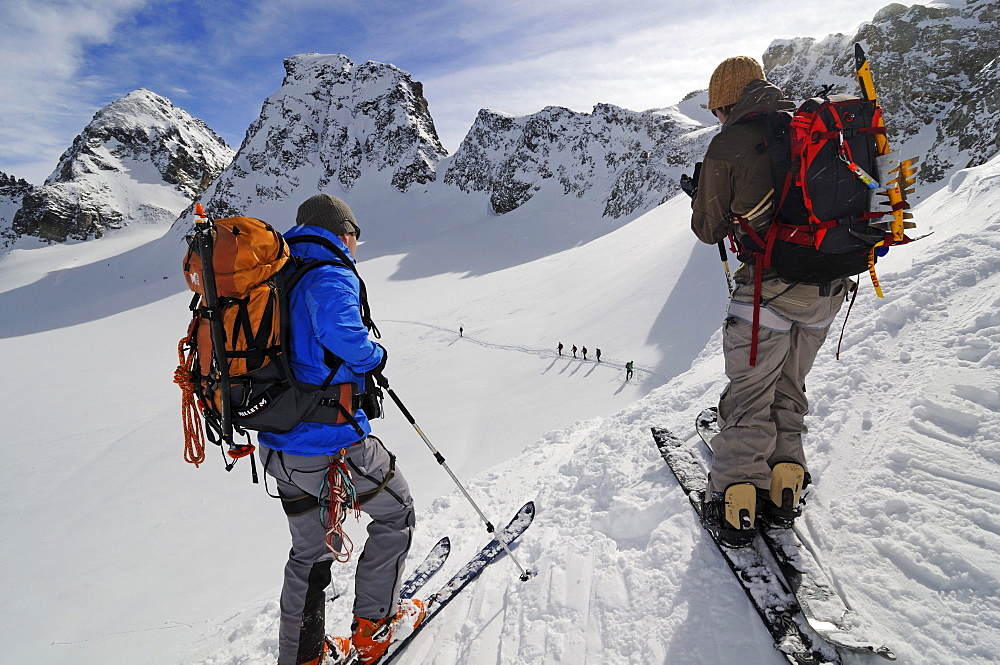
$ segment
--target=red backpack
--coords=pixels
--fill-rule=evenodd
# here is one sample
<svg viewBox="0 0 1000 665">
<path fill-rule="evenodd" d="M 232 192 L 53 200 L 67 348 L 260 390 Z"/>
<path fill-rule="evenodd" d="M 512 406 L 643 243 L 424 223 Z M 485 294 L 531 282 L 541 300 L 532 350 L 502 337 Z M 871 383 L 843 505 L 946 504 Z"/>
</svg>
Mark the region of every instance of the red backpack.
<svg viewBox="0 0 1000 665">
<path fill-rule="evenodd" d="M 826 95 L 807 100 L 794 112 L 785 111 L 763 112 L 747 116 L 738 122 L 757 122 L 764 128 L 765 140 L 756 150 L 770 154 L 775 213 L 766 234 L 760 235 L 742 218 L 736 219 L 745 234 L 739 239 L 729 234 L 741 262 L 756 265 L 754 327 L 750 364 L 755 365 L 762 273 L 773 268 L 784 281 L 818 285 L 870 271 L 877 288 L 874 262 L 895 239 L 885 223 L 878 222 L 892 210 L 872 212 L 872 194 L 879 185 L 877 137 L 885 135 L 881 109 L 875 101 L 847 95 Z"/>
<path fill-rule="evenodd" d="M 781 111 L 752 114 L 739 122 L 759 122 L 765 130 L 765 142 L 758 147 L 759 152 L 768 152 L 771 161 L 775 214 L 767 233 L 762 237 L 743 220 L 738 220 L 746 234 L 737 244 L 739 258 L 744 262 L 775 269 L 781 279 L 808 284 L 825 284 L 836 279 L 856 275 L 867 270 L 872 247 L 885 239 L 885 232 L 871 224 L 885 213 L 871 211 L 871 191 L 878 187 L 876 135 L 886 131 L 879 121 L 881 111 L 873 102 L 846 94 L 807 100 L 795 112 Z"/>
</svg>

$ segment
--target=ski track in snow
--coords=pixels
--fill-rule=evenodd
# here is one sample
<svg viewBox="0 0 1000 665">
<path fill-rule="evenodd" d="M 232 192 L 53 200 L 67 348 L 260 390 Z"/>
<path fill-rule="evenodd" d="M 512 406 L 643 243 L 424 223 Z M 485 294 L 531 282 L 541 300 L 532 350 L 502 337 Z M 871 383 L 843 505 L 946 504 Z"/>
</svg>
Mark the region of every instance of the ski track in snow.
<svg viewBox="0 0 1000 665">
<path fill-rule="evenodd" d="M 597 362 L 592 349 L 587 349 L 590 356 L 587 360 L 583 360 L 582 354 L 576 358 L 572 357 L 572 352 L 564 347 L 562 357 L 554 349 L 494 343 L 479 339 L 468 334 L 463 334 L 461 339 L 487 348 L 518 352 L 543 357 L 552 357 L 581 362 L 592 363 L 597 367 L 610 367 L 618 369 L 624 374 L 626 362 L 603 355 L 601 361 Z M 638 383 L 647 378 L 658 378 L 665 381 L 669 378 L 659 373 L 651 366 L 633 363 L 634 377 Z M 456 333 L 454 329 L 418 321 L 384 319 L 388 323 L 395 323 L 426 327 L 452 336 Z"/>
</svg>

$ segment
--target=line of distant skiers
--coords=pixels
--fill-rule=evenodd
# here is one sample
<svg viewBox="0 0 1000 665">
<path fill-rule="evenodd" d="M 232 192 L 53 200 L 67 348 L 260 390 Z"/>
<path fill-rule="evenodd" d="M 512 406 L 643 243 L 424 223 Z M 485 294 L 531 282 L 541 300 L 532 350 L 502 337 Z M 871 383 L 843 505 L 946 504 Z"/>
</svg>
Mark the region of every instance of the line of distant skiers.
<svg viewBox="0 0 1000 665">
<path fill-rule="evenodd" d="M 577 353 L 579 350 L 582 354 L 582 358 L 585 362 L 587 359 L 588 350 L 586 346 L 579 348 L 574 344 L 570 350 L 572 354 L 573 358 L 577 358 Z M 634 364 L 631 360 L 625 365 L 626 373 L 626 381 L 630 380 L 633 375 L 634 368 Z M 595 349 L 596 362 L 600 363 L 602 354 L 600 347 Z M 562 342 L 558 342 L 557 349 L 559 356 L 563 355 L 564 346 Z M 460 326 L 458 330 L 460 337 L 464 337 L 464 326 Z"/>
<path fill-rule="evenodd" d="M 570 350 L 572 353 L 573 358 L 577 358 L 578 349 L 582 354 L 582 358 L 585 362 L 587 359 L 588 350 L 586 346 L 579 348 L 574 344 Z M 626 381 L 632 378 L 633 373 L 634 363 L 630 360 L 626 365 Z M 596 362 L 601 362 L 601 357 L 602 353 L 600 348 L 595 349 Z M 558 355 L 563 356 L 564 345 L 560 341 L 557 346 Z"/>
</svg>

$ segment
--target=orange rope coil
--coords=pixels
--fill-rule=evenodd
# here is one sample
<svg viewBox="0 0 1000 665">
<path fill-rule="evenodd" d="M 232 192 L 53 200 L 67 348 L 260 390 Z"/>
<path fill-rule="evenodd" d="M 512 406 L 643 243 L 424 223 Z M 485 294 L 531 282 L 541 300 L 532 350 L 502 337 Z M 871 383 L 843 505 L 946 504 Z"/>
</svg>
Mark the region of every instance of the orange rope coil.
<svg viewBox="0 0 1000 665">
<path fill-rule="evenodd" d="M 330 463 L 320 494 L 328 497 L 327 506 L 322 506 L 324 525 L 328 529 L 325 541 L 336 561 L 343 563 L 349 561 L 353 551 L 353 542 L 343 529 L 343 522 L 346 516 L 346 508 L 351 507 L 355 513 L 356 520 L 360 518 L 360 509 L 355 488 L 351 478 L 351 474 L 344 461 L 338 460 Z M 337 539 L 342 544 L 339 550 L 335 547 Z"/>
<path fill-rule="evenodd" d="M 205 461 L 205 436 L 201 414 L 196 403 L 195 388 L 193 378 L 196 359 L 195 349 L 190 336 L 180 339 L 178 346 L 179 364 L 174 373 L 174 382 L 179 385 L 182 391 L 181 409 L 185 443 L 184 458 L 186 462 L 193 464 L 197 467 Z"/>
</svg>

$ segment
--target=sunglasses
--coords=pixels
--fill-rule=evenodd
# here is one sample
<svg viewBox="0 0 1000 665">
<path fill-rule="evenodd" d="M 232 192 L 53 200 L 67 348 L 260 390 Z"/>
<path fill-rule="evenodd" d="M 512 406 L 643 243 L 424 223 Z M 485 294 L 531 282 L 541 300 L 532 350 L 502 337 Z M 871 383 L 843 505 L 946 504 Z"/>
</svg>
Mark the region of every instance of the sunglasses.
<svg viewBox="0 0 1000 665">
<path fill-rule="evenodd" d="M 361 241 L 361 230 L 359 226 L 349 220 L 344 220 L 348 225 L 349 223 L 354 230 L 353 233 L 356 237 L 356 240 Z"/>
</svg>

